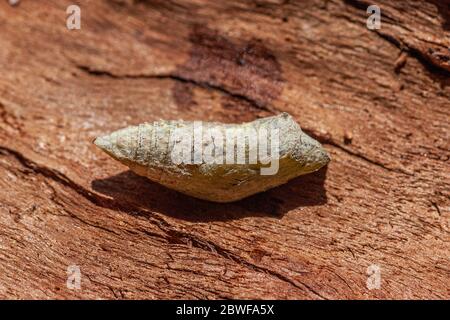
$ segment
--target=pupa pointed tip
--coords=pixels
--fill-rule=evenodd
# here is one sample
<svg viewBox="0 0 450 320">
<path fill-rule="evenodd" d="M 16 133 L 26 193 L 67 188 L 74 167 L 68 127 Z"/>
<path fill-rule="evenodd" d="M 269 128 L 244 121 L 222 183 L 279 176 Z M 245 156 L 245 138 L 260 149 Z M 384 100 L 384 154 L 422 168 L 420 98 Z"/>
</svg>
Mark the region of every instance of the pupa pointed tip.
<svg viewBox="0 0 450 320">
<path fill-rule="evenodd" d="M 111 146 L 111 142 L 109 136 L 102 136 L 100 137 L 96 137 L 92 142 L 98 147 L 103 150 L 109 150 Z"/>
</svg>

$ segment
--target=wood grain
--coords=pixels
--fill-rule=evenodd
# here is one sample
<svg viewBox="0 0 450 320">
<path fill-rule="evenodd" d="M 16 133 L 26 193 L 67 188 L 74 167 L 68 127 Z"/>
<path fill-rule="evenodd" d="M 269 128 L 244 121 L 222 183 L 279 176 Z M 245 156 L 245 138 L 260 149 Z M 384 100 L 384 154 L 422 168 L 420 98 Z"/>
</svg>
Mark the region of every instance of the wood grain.
<svg viewBox="0 0 450 320">
<path fill-rule="evenodd" d="M 450 1 L 377 1 L 382 13 L 382 29 L 371 31 L 366 28 L 368 1 L 286 1 L 282 0 L 220 1 L 192 0 L 162 1 L 31 1 L 23 0 L 16 7 L 0 1 L 0 276 L 0 298 L 115 299 L 217 299 L 224 298 L 297 299 L 450 298 L 450 120 L 450 28 Z M 106 156 L 91 143 L 94 137 L 126 126 L 159 119 L 174 119 L 240 122 L 283 112 L 290 112 L 306 132 L 322 142 L 333 158 L 327 168 L 275 189 L 232 204 L 216 204 L 189 198 L 137 176 Z M 66 29 L 66 7 L 74 2 L 81 7 L 81 30 Z M 82 276 L 80 291 L 66 288 L 68 265 L 79 265 Z M 367 289 L 367 268 L 373 264 L 381 267 L 381 289 Z"/>
</svg>

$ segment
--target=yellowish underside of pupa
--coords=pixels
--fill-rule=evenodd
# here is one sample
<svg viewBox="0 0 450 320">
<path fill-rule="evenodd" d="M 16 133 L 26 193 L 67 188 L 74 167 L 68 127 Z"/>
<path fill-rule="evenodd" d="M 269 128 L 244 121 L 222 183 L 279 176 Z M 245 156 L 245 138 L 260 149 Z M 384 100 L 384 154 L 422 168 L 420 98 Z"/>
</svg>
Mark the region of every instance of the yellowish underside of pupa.
<svg viewBox="0 0 450 320">
<path fill-rule="evenodd" d="M 279 135 L 279 160 L 278 169 L 275 174 L 261 175 L 261 168 L 267 168 L 271 164 L 263 164 L 259 161 L 253 164 L 248 164 L 248 155 L 253 152 L 258 153 L 250 143 L 246 144 L 245 153 L 247 157 L 247 164 L 226 163 L 220 164 L 215 163 L 181 164 L 174 163 L 172 153 L 174 146 L 171 136 L 176 130 L 181 128 L 192 127 L 193 122 L 185 121 L 159 121 L 129 127 L 116 131 L 109 135 L 97 138 L 94 143 L 111 156 L 126 165 L 133 171 L 167 187 L 191 196 L 206 200 L 218 202 L 229 202 L 238 200 L 283 184 L 295 177 L 315 171 L 328 163 L 330 159 L 327 153 L 318 142 L 305 134 L 289 114 L 284 113 L 277 116 L 265 118 L 242 124 L 226 124 L 211 122 L 207 123 L 203 122 L 203 128 L 213 127 L 219 129 L 225 138 L 227 132 L 251 130 L 258 133 L 260 129 L 278 129 Z M 213 141 L 207 137 L 203 136 L 203 150 L 207 149 Z M 223 147 L 224 156 L 227 153 L 225 140 Z M 238 146 L 233 145 L 236 151 Z"/>
</svg>

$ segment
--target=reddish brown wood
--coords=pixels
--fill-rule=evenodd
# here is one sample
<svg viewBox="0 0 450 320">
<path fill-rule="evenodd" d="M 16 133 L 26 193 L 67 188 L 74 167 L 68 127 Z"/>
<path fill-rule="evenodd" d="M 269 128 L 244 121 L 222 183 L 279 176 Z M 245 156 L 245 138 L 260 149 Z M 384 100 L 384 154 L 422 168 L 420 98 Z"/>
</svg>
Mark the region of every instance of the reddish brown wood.
<svg viewBox="0 0 450 320">
<path fill-rule="evenodd" d="M 280 0 L 230 1 L 88 1 L 81 3 L 82 30 L 66 30 L 66 8 L 72 1 L 24 1 L 14 7 L 0 1 L 0 272 L 0 298 L 153 298 L 272 298 L 277 299 L 388 298 L 450 298 L 449 263 L 450 174 L 449 1 L 378 1 L 382 14 L 381 30 L 370 31 L 366 27 L 368 1 L 284 1 Z M 283 186 L 233 204 L 208 203 L 184 196 L 133 174 L 90 144 L 94 137 L 128 125 L 159 119 L 194 119 L 233 122 L 247 121 L 283 111 L 291 113 L 306 131 L 322 142 L 333 158 L 327 169 L 299 178 Z M 68 265 L 79 265 L 82 276 L 80 291 L 66 288 Z M 367 267 L 374 264 L 381 268 L 381 289 L 367 289 Z"/>
</svg>

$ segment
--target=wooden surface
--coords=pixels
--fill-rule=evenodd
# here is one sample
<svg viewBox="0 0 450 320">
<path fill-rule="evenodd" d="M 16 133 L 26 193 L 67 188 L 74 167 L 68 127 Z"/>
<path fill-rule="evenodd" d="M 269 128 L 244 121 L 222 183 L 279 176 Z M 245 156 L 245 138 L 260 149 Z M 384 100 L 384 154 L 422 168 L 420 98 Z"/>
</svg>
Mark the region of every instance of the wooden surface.
<svg viewBox="0 0 450 320">
<path fill-rule="evenodd" d="M 377 1 L 382 13 L 382 29 L 373 31 L 366 29 L 367 1 L 284 1 L 280 0 L 228 1 L 185 0 L 173 1 L 32 1 L 22 0 L 17 7 L 0 1 L 0 298 L 98 298 L 115 299 L 144 298 L 263 298 L 285 299 L 382 298 L 450 298 L 450 159 L 450 52 L 450 1 Z M 228 122 L 246 121 L 283 111 L 291 113 L 305 130 L 323 143 L 333 159 L 327 168 L 270 191 L 233 204 L 215 204 L 193 199 L 162 187 L 132 173 L 91 144 L 94 137 L 133 124 L 160 119 L 210 120 Z M 81 30 L 66 29 L 66 7 L 74 2 L 81 7 Z M 67 267 L 75 264 L 81 269 L 81 290 L 67 289 Z M 368 266 L 380 266 L 381 288 L 370 290 L 366 286 Z"/>
</svg>

